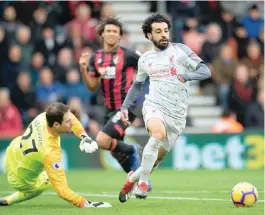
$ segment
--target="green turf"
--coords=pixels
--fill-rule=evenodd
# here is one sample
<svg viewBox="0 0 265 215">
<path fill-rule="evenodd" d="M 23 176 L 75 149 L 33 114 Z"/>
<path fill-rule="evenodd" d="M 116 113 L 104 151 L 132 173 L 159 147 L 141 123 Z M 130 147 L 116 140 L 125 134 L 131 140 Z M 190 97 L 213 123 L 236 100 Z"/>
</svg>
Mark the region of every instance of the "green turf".
<svg viewBox="0 0 265 215">
<path fill-rule="evenodd" d="M 231 201 L 229 192 L 236 183 L 243 181 L 247 181 L 254 184 L 259 192 L 259 199 L 264 200 L 264 185 L 263 187 L 264 177 L 263 170 L 248 171 L 246 170 L 231 170 L 209 171 L 204 170 L 192 171 L 158 170 L 152 175 L 153 189 L 146 200 L 140 200 L 132 198 L 127 202 L 123 204 L 119 203 L 118 198 L 119 191 L 127 176 L 123 172 L 95 170 L 81 170 L 67 172 L 67 176 L 70 187 L 75 191 L 84 193 L 87 199 L 94 201 L 108 201 L 114 206 L 109 209 L 80 209 L 72 206 L 55 195 L 53 190 L 46 192 L 46 194 L 32 200 L 8 207 L 0 207 L 0 214 L 7 215 L 75 215 L 83 214 L 96 215 L 138 215 L 142 214 L 147 215 L 166 215 L 168 214 L 181 215 L 264 215 L 264 201 L 258 202 L 251 208 L 238 208 L 234 207 Z M 5 196 L 12 190 L 8 185 L 5 176 L 0 174 L 0 195 Z M 194 200 L 181 200 L 178 198 L 198 198 Z M 211 199 L 209 200 L 200 200 L 202 199 Z"/>
</svg>

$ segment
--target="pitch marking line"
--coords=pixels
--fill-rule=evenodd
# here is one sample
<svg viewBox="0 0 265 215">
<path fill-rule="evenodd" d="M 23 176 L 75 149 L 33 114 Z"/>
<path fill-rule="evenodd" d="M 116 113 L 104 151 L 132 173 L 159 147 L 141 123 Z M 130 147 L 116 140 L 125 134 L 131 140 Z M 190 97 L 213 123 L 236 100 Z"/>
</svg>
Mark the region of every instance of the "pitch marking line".
<svg viewBox="0 0 265 215">
<path fill-rule="evenodd" d="M 231 191 L 224 190 L 222 191 L 159 191 L 156 193 L 161 193 L 176 194 L 196 194 L 211 193 L 231 193 Z M 264 193 L 264 191 L 258 191 L 258 193 Z"/>
<path fill-rule="evenodd" d="M 212 198 L 200 198 L 182 197 L 176 197 L 158 196 L 148 196 L 148 199 L 152 199 L 167 200 L 174 200 L 199 201 L 231 201 L 230 199 Z M 118 194 L 114 195 L 114 194 L 94 193 L 82 193 L 78 192 L 78 194 L 89 197 L 100 197 L 117 198 L 118 200 Z M 47 195 L 58 195 L 54 192 L 45 192 L 42 194 Z M 10 194 L 14 192 L 10 191 L 0 191 L 0 193 L 6 194 Z M 263 200 L 258 200 L 258 202 L 265 202 L 265 200 L 261 199 Z M 132 194 L 131 198 L 135 198 Z"/>
<path fill-rule="evenodd" d="M 221 193 L 226 194 L 226 193 L 230 194 L 232 192 L 230 191 L 226 191 L 222 190 L 224 191 L 154 191 L 151 193 L 160 194 L 158 193 L 163 194 L 202 194 L 209 193 L 207 194 Z M 118 192 L 112 191 L 108 192 L 102 192 L 102 194 L 115 194 Z M 258 191 L 258 193 L 264 193 L 264 191 Z"/>
</svg>

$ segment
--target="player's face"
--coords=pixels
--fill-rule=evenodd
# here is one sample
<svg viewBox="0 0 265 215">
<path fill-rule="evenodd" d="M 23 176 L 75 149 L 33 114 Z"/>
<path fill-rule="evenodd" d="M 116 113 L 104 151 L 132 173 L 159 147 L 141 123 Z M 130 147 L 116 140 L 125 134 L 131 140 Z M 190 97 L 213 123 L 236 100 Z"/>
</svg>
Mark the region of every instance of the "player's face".
<svg viewBox="0 0 265 215">
<path fill-rule="evenodd" d="M 62 133 L 72 132 L 71 131 L 72 127 L 73 123 L 72 124 L 72 119 L 70 111 L 68 111 L 68 112 L 64 114 L 64 117 L 62 122 L 59 128 L 59 132 Z"/>
<path fill-rule="evenodd" d="M 163 50 L 167 48 L 169 43 L 169 29 L 167 23 L 163 22 L 161 23 L 153 23 L 151 27 L 152 27 L 152 31 L 151 34 L 148 34 L 148 38 L 151 40 L 158 49 Z"/>
<path fill-rule="evenodd" d="M 118 45 L 118 44 L 120 41 L 121 37 L 120 32 L 120 28 L 118 26 L 111 24 L 109 24 L 105 26 L 104 31 L 102 34 L 102 36 L 104 39 L 104 43 L 106 43 L 108 45 L 113 46 Z"/>
</svg>

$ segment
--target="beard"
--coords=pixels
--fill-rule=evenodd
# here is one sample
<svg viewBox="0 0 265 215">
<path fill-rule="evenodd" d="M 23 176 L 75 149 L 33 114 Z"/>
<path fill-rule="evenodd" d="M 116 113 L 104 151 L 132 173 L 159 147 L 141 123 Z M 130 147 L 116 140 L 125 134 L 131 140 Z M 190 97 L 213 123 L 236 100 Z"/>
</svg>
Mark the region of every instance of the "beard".
<svg viewBox="0 0 265 215">
<path fill-rule="evenodd" d="M 165 50 L 168 46 L 169 45 L 169 41 L 167 39 L 167 43 L 160 43 L 160 41 L 152 40 L 153 44 L 159 49 L 161 50 Z"/>
</svg>

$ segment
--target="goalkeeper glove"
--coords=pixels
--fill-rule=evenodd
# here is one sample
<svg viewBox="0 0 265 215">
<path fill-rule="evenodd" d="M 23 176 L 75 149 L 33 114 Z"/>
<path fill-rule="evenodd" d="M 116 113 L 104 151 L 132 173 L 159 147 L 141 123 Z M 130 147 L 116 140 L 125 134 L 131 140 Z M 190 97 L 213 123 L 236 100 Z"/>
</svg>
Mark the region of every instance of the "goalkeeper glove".
<svg viewBox="0 0 265 215">
<path fill-rule="evenodd" d="M 91 153 L 95 152 L 98 148 L 98 147 L 97 143 L 93 140 L 86 134 L 82 134 L 80 137 L 81 141 L 79 146 L 81 151 L 85 151 L 87 153 Z"/>
</svg>

